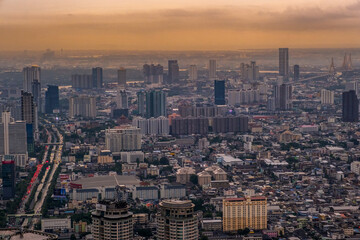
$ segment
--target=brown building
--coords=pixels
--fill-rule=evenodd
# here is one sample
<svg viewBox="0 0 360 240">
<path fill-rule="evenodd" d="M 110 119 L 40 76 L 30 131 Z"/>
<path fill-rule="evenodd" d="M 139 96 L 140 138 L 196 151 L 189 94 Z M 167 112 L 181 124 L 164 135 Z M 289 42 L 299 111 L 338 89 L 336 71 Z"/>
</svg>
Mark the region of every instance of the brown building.
<svg viewBox="0 0 360 240">
<path fill-rule="evenodd" d="M 235 231 L 247 228 L 255 230 L 266 229 L 267 227 L 267 199 L 262 196 L 254 196 L 256 197 L 240 198 L 223 198 L 223 231 Z"/>
</svg>

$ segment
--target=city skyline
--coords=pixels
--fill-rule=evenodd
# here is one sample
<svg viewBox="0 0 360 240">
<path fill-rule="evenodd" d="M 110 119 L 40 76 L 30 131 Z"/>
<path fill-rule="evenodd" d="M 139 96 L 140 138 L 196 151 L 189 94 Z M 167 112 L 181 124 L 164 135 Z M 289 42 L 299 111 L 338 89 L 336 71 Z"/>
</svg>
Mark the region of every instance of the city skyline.
<svg viewBox="0 0 360 240">
<path fill-rule="evenodd" d="M 100 6 L 99 1 L 63 1 L 59 3 L 37 0 L 30 3 L 22 0 L 1 0 L 0 5 L 0 27 L 5 37 L 0 40 L 0 50 L 37 50 L 48 48 L 58 49 L 62 48 L 66 49 L 147 50 L 230 50 L 250 48 L 277 48 L 285 45 L 291 48 L 309 48 L 360 47 L 358 41 L 360 34 L 355 26 L 360 22 L 360 1 L 349 1 L 345 4 L 337 0 L 330 3 L 324 0 L 310 1 L 293 1 L 289 3 L 279 0 L 268 1 L 260 0 L 254 1 L 250 4 L 243 1 L 230 1 L 223 2 L 216 0 L 209 3 L 201 0 L 196 2 L 186 1 L 174 1 L 170 3 L 160 0 L 155 1 L 151 4 L 146 4 L 142 1 L 124 1 L 120 2 L 111 0 L 103 1 Z M 32 6 L 36 6 L 36 11 L 31 11 Z M 26 41 L 21 40 L 31 35 Z"/>
</svg>

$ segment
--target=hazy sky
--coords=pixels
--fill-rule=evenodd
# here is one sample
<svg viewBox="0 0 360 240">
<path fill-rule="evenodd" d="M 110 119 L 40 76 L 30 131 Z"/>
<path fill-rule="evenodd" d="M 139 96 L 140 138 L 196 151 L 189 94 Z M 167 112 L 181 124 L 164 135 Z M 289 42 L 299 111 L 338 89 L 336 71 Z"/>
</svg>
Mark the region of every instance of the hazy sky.
<svg viewBox="0 0 360 240">
<path fill-rule="evenodd" d="M 232 50 L 248 48 L 309 47 L 360 47 L 360 0 L 226 0 L 93 0 L 0 0 L 0 50 L 39 50 L 48 48 L 55 49 L 108 49 L 131 50 Z"/>
</svg>

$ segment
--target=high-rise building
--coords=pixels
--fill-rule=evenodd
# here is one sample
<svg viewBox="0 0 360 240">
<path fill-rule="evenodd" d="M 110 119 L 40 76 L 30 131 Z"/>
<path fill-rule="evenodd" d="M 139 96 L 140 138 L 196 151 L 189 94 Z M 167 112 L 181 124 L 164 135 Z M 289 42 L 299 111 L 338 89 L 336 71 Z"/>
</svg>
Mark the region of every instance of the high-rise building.
<svg viewBox="0 0 360 240">
<path fill-rule="evenodd" d="M 118 70 L 117 74 L 118 72 L 118 87 L 122 88 L 126 88 L 127 81 L 126 74 L 126 69 L 122 67 Z"/>
<path fill-rule="evenodd" d="M 123 90 L 119 89 L 117 93 L 116 103 L 117 105 L 117 109 L 128 109 L 128 96 L 126 90 Z"/>
<path fill-rule="evenodd" d="M 326 104 L 333 105 L 334 103 L 334 91 L 326 90 L 327 89 L 322 89 L 321 92 L 321 104 Z"/>
<path fill-rule="evenodd" d="M 223 198 L 223 231 L 227 232 L 231 232 L 247 228 L 255 230 L 267 229 L 267 199 L 262 196 L 254 196 L 256 197 L 236 198 Z"/>
<path fill-rule="evenodd" d="M 103 86 L 103 69 L 100 67 L 95 67 L 97 68 L 92 68 L 92 86 L 95 88 L 102 88 Z"/>
<path fill-rule="evenodd" d="M 152 83 L 156 84 L 160 84 L 163 83 L 163 74 L 164 76 L 163 70 L 163 66 L 159 64 L 158 65 L 150 64 L 152 65 L 146 64 L 144 65 L 143 66 L 143 71 L 144 79 L 145 83 L 152 84 Z"/>
<path fill-rule="evenodd" d="M 72 86 L 73 88 L 80 89 L 90 89 L 94 87 L 93 82 L 93 76 L 88 74 L 74 74 L 71 76 Z"/>
<path fill-rule="evenodd" d="M 197 66 L 195 65 L 190 65 L 189 68 L 188 73 L 189 71 L 189 79 L 190 81 L 194 81 L 198 79 L 198 75 Z"/>
<path fill-rule="evenodd" d="M 167 83 L 170 84 L 174 83 L 178 83 L 179 79 L 179 68 L 178 61 L 176 60 L 169 60 L 168 63 L 168 74 Z"/>
<path fill-rule="evenodd" d="M 349 81 L 351 82 L 346 82 L 345 85 L 345 91 L 347 91 L 354 90 L 357 96 L 359 97 L 359 86 L 358 81 Z"/>
<path fill-rule="evenodd" d="M 218 133 L 239 132 L 244 132 L 248 131 L 248 117 L 244 116 L 228 116 L 224 117 L 218 116 L 212 119 L 212 128 L 214 133 Z"/>
<path fill-rule="evenodd" d="M 156 118 L 160 116 L 166 116 L 167 110 L 166 93 L 160 90 L 151 90 L 149 91 L 142 91 L 137 93 L 138 99 L 138 113 L 142 116 L 147 118 L 151 118 L 152 117 Z"/>
<path fill-rule="evenodd" d="M 160 116 L 166 116 L 167 108 L 166 103 L 166 93 L 160 90 L 161 91 L 155 90 L 153 90 L 146 93 L 146 117 L 149 118 L 154 117 L 156 118 Z"/>
<path fill-rule="evenodd" d="M 184 201 L 176 200 L 165 200 L 159 203 L 159 210 L 156 216 L 157 227 L 157 231 L 156 236 L 158 240 L 178 240 L 183 239 L 192 240 L 196 240 L 199 238 L 198 225 L 198 220 L 196 215 L 194 212 L 194 204 L 188 200 Z"/>
<path fill-rule="evenodd" d="M 296 81 L 300 79 L 300 66 L 298 65 L 294 65 L 294 80 L 296 80 Z"/>
<path fill-rule="evenodd" d="M 96 107 L 96 101 L 95 97 L 85 96 L 79 96 L 77 97 L 71 97 L 69 100 L 69 118 L 73 118 L 77 116 L 88 118 L 95 118 L 97 114 Z"/>
<path fill-rule="evenodd" d="M 169 119 L 163 116 L 161 116 L 157 118 L 144 119 L 146 118 L 137 117 L 133 119 L 132 124 L 134 126 L 141 129 L 141 134 L 146 135 L 168 135 L 169 133 Z"/>
<path fill-rule="evenodd" d="M 27 163 L 27 159 L 28 155 L 27 148 L 27 138 L 26 123 L 23 121 L 14 121 L 11 117 L 11 113 L 7 111 L 2 113 L 2 119 L 0 125 L 0 160 L 2 160 L 8 155 L 12 155 L 13 159 L 17 165 L 15 166 L 24 167 Z"/>
<path fill-rule="evenodd" d="M 225 81 L 223 80 L 215 80 L 214 83 L 214 91 L 215 101 L 215 105 L 224 105 L 226 104 L 225 97 Z"/>
<path fill-rule="evenodd" d="M 353 90 L 349 90 L 351 91 L 343 92 L 342 97 L 342 120 L 345 122 L 358 122 L 359 120 L 359 101 L 357 97 L 356 92 Z"/>
<path fill-rule="evenodd" d="M 7 200 L 11 199 L 15 197 L 15 189 L 16 191 L 15 178 L 16 174 L 15 172 L 16 168 L 15 163 L 11 155 L 6 155 L 4 160 L 2 162 L 2 182 L 3 188 L 2 186 L 3 192 L 3 200 Z"/>
<path fill-rule="evenodd" d="M 208 68 L 209 74 L 208 72 L 209 76 L 209 80 L 216 80 L 217 78 L 216 73 L 217 69 L 216 60 L 209 60 L 209 70 Z"/>
<path fill-rule="evenodd" d="M 289 75 L 289 49 L 287 48 L 279 48 L 279 75 L 285 77 L 283 78 L 287 79 Z"/>
<path fill-rule="evenodd" d="M 132 212 L 129 212 L 127 203 L 124 201 L 107 201 L 103 200 L 96 204 L 96 209 L 92 213 L 92 227 L 91 231 L 94 239 L 95 240 L 119 239 L 124 240 L 133 240 L 133 216 Z"/>
<path fill-rule="evenodd" d="M 32 91 L 34 102 L 36 105 L 38 110 L 41 111 L 42 107 L 41 89 L 41 85 L 39 81 L 40 80 L 34 79 L 34 81 L 32 83 Z"/>
<path fill-rule="evenodd" d="M 59 109 L 59 90 L 58 86 L 50 85 L 49 85 L 46 92 L 45 93 L 45 113 L 50 114 L 56 109 Z"/>
<path fill-rule="evenodd" d="M 187 117 L 185 118 L 176 118 L 172 119 L 171 124 L 171 133 L 176 136 L 183 135 L 199 134 L 204 135 L 208 133 L 209 129 L 209 119 L 204 117 Z"/>
<path fill-rule="evenodd" d="M 34 100 L 32 94 L 27 92 L 22 91 L 21 96 L 21 112 L 22 120 L 26 122 L 26 124 L 31 124 L 32 126 L 33 133 L 34 139 L 38 139 L 38 113 L 36 104 L 34 104 Z M 30 134 L 30 132 L 27 133 Z"/>
<path fill-rule="evenodd" d="M 121 125 L 121 126 L 111 129 L 106 129 L 105 136 L 105 141 L 106 149 L 111 151 L 111 152 L 116 154 L 121 152 L 124 151 L 133 151 L 140 150 L 141 148 L 141 136 L 142 138 L 141 130 L 140 128 L 129 125 Z"/>
<path fill-rule="evenodd" d="M 292 107 L 292 85 L 290 84 L 282 84 L 280 85 L 278 84 L 274 86 L 274 91 L 275 105 L 276 109 L 285 110 L 290 110 Z"/>
<path fill-rule="evenodd" d="M 40 83 L 41 81 L 41 70 L 39 66 L 35 65 L 32 66 L 23 68 L 23 74 L 24 78 L 23 85 L 23 91 L 26 92 L 33 93 L 32 90 L 32 85 L 35 79 L 36 80 Z"/>
</svg>

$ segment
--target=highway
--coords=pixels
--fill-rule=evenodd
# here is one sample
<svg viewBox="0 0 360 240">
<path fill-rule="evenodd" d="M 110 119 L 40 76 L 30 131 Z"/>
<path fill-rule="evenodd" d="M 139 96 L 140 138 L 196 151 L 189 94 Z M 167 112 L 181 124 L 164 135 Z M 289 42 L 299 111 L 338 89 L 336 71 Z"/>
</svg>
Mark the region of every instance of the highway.
<svg viewBox="0 0 360 240">
<path fill-rule="evenodd" d="M 53 127 L 53 131 L 56 132 L 57 138 L 59 141 L 59 145 L 53 148 L 57 148 L 51 153 L 53 154 L 50 158 L 50 164 L 53 163 L 53 167 L 48 169 L 47 169 L 42 181 L 37 190 L 37 197 L 41 191 L 41 194 L 42 192 L 40 199 L 36 198 L 34 209 L 34 213 L 36 214 L 40 214 L 45 200 L 47 195 L 48 195 L 48 191 L 52 181 L 55 173 L 59 166 L 61 162 L 63 143 L 63 137 L 55 127 Z M 30 228 L 33 229 L 36 220 L 37 219 L 33 218 L 30 224 Z M 50 174 L 46 183 L 43 182 L 48 174 Z"/>
</svg>

